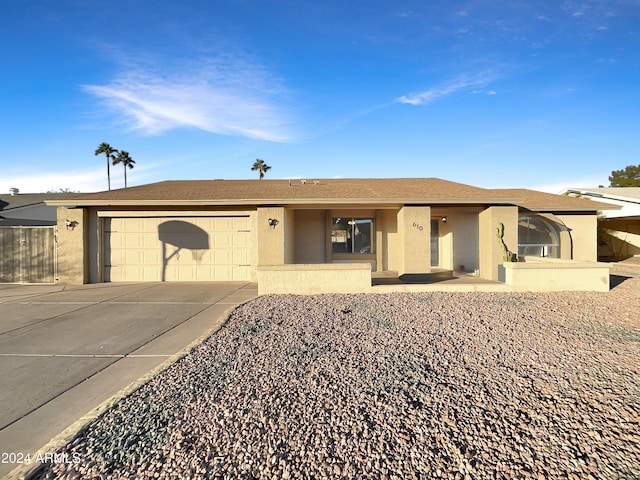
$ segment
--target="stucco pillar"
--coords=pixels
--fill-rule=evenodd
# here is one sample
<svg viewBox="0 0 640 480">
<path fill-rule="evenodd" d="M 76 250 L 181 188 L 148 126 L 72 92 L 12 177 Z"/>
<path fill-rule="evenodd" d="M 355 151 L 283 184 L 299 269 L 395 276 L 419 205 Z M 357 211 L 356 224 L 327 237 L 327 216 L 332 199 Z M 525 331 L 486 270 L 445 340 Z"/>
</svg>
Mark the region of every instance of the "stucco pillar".
<svg viewBox="0 0 640 480">
<path fill-rule="evenodd" d="M 561 223 L 559 227 L 560 233 L 561 258 L 595 262 L 597 258 L 598 243 L 597 240 L 598 224 L 597 215 L 593 214 L 571 215 L 566 215 L 557 214 L 553 215 Z"/>
<path fill-rule="evenodd" d="M 504 226 L 504 233 L 503 240 L 509 250 L 517 254 L 518 244 L 518 207 L 514 206 L 494 206 L 486 209 L 479 214 L 479 239 L 480 277 L 496 281 L 504 281 L 503 275 L 501 275 L 499 267 L 504 263 L 503 257 L 504 251 L 497 235 L 497 229 L 501 222 Z"/>
<path fill-rule="evenodd" d="M 58 283 L 80 284 L 87 283 L 87 268 L 88 262 L 85 237 L 87 229 L 86 221 L 87 217 L 83 209 L 68 209 L 64 207 L 58 207 L 57 212 L 57 263 Z"/>
<path fill-rule="evenodd" d="M 401 236 L 401 246 L 399 275 L 410 274 L 421 274 L 430 273 L 431 269 L 430 246 L 430 235 L 431 209 L 427 206 L 403 206 L 398 213 L 398 229 Z"/>
<path fill-rule="evenodd" d="M 257 209 L 258 245 L 258 266 L 279 265 L 285 265 L 287 221 L 284 207 L 265 207 Z"/>
</svg>

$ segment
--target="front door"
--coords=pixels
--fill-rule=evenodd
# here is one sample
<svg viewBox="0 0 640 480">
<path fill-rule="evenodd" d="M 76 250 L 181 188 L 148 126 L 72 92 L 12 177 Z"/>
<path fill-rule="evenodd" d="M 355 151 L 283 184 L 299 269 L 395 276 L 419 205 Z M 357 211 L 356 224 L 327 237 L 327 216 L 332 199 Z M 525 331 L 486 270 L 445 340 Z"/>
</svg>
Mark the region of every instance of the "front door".
<svg viewBox="0 0 640 480">
<path fill-rule="evenodd" d="M 436 267 L 440 265 L 439 254 L 439 221 L 436 219 L 431 219 L 431 245 L 430 249 L 431 261 L 431 266 Z"/>
</svg>

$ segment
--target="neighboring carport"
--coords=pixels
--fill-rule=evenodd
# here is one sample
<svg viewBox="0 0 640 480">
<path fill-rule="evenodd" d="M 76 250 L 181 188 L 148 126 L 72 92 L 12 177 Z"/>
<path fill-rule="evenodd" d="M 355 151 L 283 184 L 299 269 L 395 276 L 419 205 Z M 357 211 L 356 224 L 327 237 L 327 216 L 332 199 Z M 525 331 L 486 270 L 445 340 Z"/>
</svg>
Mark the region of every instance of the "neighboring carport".
<svg viewBox="0 0 640 480">
<path fill-rule="evenodd" d="M 227 310 L 257 295 L 257 285 L 244 282 L 202 282 L 198 283 L 159 283 L 103 284 L 68 287 L 63 285 L 43 286 L 0 285 L 0 434 L 0 452 L 32 453 L 79 418 L 196 340 L 222 321 Z M 0 477 L 19 465 L 0 464 Z"/>
</svg>

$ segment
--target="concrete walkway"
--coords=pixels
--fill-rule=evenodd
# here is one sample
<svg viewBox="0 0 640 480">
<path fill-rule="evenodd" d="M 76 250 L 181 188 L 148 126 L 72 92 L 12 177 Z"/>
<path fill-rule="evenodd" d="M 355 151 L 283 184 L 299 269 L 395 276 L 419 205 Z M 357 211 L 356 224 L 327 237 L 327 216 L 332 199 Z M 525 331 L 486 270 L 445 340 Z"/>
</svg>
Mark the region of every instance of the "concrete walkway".
<svg viewBox="0 0 640 480">
<path fill-rule="evenodd" d="M 229 310 L 257 295 L 256 284 L 238 282 L 214 283 L 162 283 L 102 284 L 78 286 L 53 285 L 41 286 L 0 284 L 0 455 L 10 462 L 0 463 L 0 478 L 19 466 L 20 457 L 36 451 L 84 415 L 159 366 L 224 321 Z"/>
</svg>

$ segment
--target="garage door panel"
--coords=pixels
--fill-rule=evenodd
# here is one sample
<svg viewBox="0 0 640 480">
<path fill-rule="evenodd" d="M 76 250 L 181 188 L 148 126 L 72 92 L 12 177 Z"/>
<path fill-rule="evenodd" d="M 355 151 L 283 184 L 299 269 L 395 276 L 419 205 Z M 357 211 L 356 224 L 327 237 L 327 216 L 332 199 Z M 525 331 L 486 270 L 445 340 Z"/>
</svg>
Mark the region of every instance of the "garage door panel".
<svg viewBox="0 0 640 480">
<path fill-rule="evenodd" d="M 213 224 L 214 222 L 213 229 L 215 231 L 228 231 L 232 229 L 233 227 L 229 217 L 221 217 L 213 219 Z"/>
<path fill-rule="evenodd" d="M 232 262 L 231 250 L 216 250 L 213 254 L 214 259 L 213 260 L 214 265 L 226 265 Z"/>
<path fill-rule="evenodd" d="M 245 231 L 250 229 L 249 218 L 247 217 L 234 217 L 230 219 L 231 223 L 231 230 L 240 231 L 245 230 Z"/>
<path fill-rule="evenodd" d="M 140 235 L 140 247 L 152 249 L 150 248 L 156 248 L 160 245 L 160 241 L 159 241 L 157 232 L 153 234 L 151 233 L 144 233 Z"/>
<path fill-rule="evenodd" d="M 245 234 L 240 234 L 234 235 L 232 241 L 233 241 L 233 245 L 231 245 L 235 248 L 248 248 L 249 244 L 249 234 L 247 233 L 243 233 Z"/>
<path fill-rule="evenodd" d="M 161 252 L 156 250 L 143 250 L 141 253 L 141 258 L 140 263 L 146 265 L 162 265 L 162 259 Z"/>
<path fill-rule="evenodd" d="M 242 266 L 238 265 L 232 267 L 232 274 L 233 280 L 240 280 L 246 278 L 250 278 L 250 270 L 249 266 Z"/>
<path fill-rule="evenodd" d="M 213 234 L 213 246 L 220 248 L 227 248 L 233 244 L 233 240 L 234 234 L 226 232 L 221 232 Z"/>
<path fill-rule="evenodd" d="M 234 250 L 231 252 L 232 258 L 230 263 L 238 265 L 245 265 L 249 263 L 249 257 L 248 252 L 246 252 L 238 250 Z"/>
<path fill-rule="evenodd" d="M 216 265 L 212 270 L 213 280 L 218 281 L 225 281 L 226 278 L 231 278 L 231 269 L 225 265 Z"/>
<path fill-rule="evenodd" d="M 250 280 L 251 271 L 249 267 L 250 249 L 249 235 L 250 217 L 199 217 L 145 218 L 129 217 L 105 219 L 105 281 L 204 281 L 219 280 L 224 281 L 235 280 L 246 281 Z"/>
<path fill-rule="evenodd" d="M 142 257 L 143 257 L 142 253 L 144 253 L 140 250 L 129 249 L 122 251 L 119 257 L 119 262 L 115 263 L 115 265 L 125 264 L 128 265 L 139 265 L 143 264 Z"/>
</svg>

